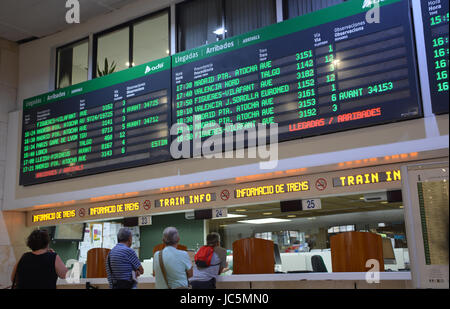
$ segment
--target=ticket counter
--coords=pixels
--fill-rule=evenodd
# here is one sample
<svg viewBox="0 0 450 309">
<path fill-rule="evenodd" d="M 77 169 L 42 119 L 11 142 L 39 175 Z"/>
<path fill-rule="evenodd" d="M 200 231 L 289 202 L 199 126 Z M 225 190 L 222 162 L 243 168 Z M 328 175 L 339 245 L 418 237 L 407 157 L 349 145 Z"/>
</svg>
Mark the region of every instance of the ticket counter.
<svg viewBox="0 0 450 309">
<path fill-rule="evenodd" d="M 116 243 L 116 235 L 120 227 L 127 226 L 133 231 L 133 248 L 141 261 L 145 272 L 139 279 L 139 288 L 153 288 L 153 250 L 161 241 L 163 228 L 174 225 L 179 230 L 182 244 L 186 247 L 191 257 L 205 241 L 206 235 L 212 231 L 221 234 L 221 246 L 227 250 L 228 269 L 218 278 L 218 288 L 409 288 L 411 283 L 410 262 L 401 189 L 401 173 L 398 165 L 386 165 L 361 169 L 317 174 L 292 176 L 255 180 L 251 177 L 235 180 L 236 184 L 225 186 L 207 186 L 200 189 L 181 190 L 150 196 L 106 201 L 72 208 L 48 209 L 30 212 L 28 218 L 30 226 L 49 227 L 40 222 L 56 223 L 51 246 L 60 254 L 64 262 L 78 263 L 81 270 L 86 262 L 86 253 L 90 248 L 97 247 L 112 249 Z M 330 240 L 335 236 L 354 232 L 368 233 L 379 237 L 383 247 L 381 265 L 367 265 L 365 271 L 339 271 L 333 264 L 333 256 L 336 252 Z M 268 241 L 273 244 L 274 267 L 272 272 L 235 274 L 234 246 L 241 239 L 258 239 Z M 102 288 L 107 286 L 106 278 L 89 278 L 81 271 L 80 278 L 59 281 L 59 288 L 85 288 L 87 283 Z M 57 230 L 75 231 L 69 227 L 84 226 L 83 235 L 77 242 L 73 239 L 69 242 L 59 239 L 63 234 Z M 375 270 L 380 270 L 380 281 L 366 276 Z M 321 267 L 317 267 L 313 259 L 319 260 Z M 123 206 L 134 205 L 132 209 Z"/>
</svg>

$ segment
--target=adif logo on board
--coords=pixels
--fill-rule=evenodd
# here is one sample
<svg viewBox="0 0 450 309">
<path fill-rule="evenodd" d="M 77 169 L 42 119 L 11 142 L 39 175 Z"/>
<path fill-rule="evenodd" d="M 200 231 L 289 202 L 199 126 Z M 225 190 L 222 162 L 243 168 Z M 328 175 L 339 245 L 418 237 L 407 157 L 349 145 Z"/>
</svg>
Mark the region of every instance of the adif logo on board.
<svg viewBox="0 0 450 309">
<path fill-rule="evenodd" d="M 80 23 L 80 4 L 78 0 L 67 0 L 65 6 L 65 7 L 69 9 L 66 13 L 65 19 L 68 24 L 79 23 Z"/>
<path fill-rule="evenodd" d="M 145 73 L 143 74 L 147 74 L 151 72 L 159 69 L 163 69 L 164 67 L 164 63 L 160 63 L 156 65 L 151 67 L 147 65 L 145 69 Z"/>
</svg>

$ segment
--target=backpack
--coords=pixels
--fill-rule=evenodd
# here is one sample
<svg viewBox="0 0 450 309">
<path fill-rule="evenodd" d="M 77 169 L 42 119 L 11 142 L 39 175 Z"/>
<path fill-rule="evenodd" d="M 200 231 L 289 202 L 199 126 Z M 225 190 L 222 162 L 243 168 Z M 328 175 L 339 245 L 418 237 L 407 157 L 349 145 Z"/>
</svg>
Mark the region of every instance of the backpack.
<svg viewBox="0 0 450 309">
<path fill-rule="evenodd" d="M 197 267 L 201 268 L 205 268 L 211 266 L 215 266 L 220 264 L 211 265 L 211 261 L 213 256 L 214 251 L 214 247 L 208 246 L 202 246 L 195 255 L 194 259 L 197 266 Z"/>
</svg>

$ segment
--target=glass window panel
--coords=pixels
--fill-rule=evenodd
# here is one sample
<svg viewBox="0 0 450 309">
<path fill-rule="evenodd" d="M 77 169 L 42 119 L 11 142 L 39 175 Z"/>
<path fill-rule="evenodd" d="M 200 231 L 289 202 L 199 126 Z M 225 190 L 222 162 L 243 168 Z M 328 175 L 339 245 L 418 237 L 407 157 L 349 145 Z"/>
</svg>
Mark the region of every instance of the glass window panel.
<svg viewBox="0 0 450 309">
<path fill-rule="evenodd" d="M 178 31 L 178 51 L 184 51 L 200 46 L 215 42 L 224 37 L 213 33 L 223 27 L 222 16 L 222 0 L 198 0 L 194 1 L 190 1 L 177 5 Z"/>
<path fill-rule="evenodd" d="M 126 69 L 130 67 L 129 58 L 129 27 L 128 27 L 100 36 L 97 41 L 97 68 L 95 73 L 97 77 L 109 74 Z"/>
<path fill-rule="evenodd" d="M 307 14 L 344 2 L 346 0 L 285 0 L 283 5 L 285 12 L 285 18 L 289 19 L 293 18 Z"/>
<path fill-rule="evenodd" d="M 136 23 L 133 27 L 133 65 L 138 65 L 168 56 L 170 52 L 169 49 L 169 20 L 168 11 L 161 14 L 150 18 L 141 22 Z"/>
<path fill-rule="evenodd" d="M 57 89 L 62 88 L 88 80 L 88 40 L 83 40 L 83 41 L 76 43 L 72 45 L 61 48 L 57 50 L 57 68 L 56 87 Z"/>
<path fill-rule="evenodd" d="M 276 22 L 276 3 L 272 0 L 225 0 L 225 22 L 227 31 L 226 36 L 229 37 L 242 34 L 267 26 Z"/>
</svg>

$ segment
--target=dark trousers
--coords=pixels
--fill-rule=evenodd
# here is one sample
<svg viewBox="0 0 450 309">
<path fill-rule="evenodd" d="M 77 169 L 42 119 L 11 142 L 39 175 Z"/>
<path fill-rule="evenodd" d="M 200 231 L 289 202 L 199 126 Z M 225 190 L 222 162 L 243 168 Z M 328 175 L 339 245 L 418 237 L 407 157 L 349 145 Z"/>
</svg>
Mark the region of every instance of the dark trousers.
<svg viewBox="0 0 450 309">
<path fill-rule="evenodd" d="M 216 279 L 214 278 L 208 281 L 192 281 L 190 282 L 192 289 L 216 289 Z"/>
</svg>

